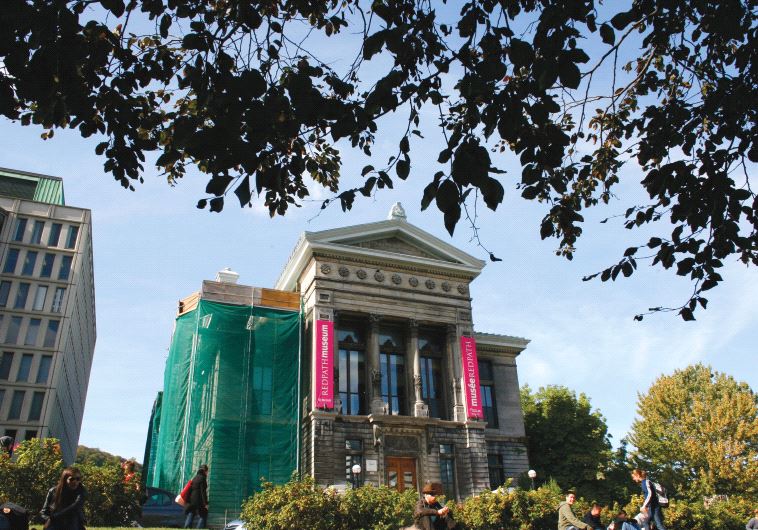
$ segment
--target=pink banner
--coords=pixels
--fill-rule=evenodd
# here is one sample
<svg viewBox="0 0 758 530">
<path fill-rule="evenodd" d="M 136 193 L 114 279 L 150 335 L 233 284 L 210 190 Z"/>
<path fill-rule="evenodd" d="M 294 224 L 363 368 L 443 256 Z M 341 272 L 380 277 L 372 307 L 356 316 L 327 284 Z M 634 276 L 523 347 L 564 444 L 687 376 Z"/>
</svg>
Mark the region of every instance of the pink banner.
<svg viewBox="0 0 758 530">
<path fill-rule="evenodd" d="M 463 386 L 466 397 L 467 417 L 482 419 L 483 413 L 481 399 L 477 356 L 475 340 L 470 337 L 461 337 L 461 353 L 463 373 Z"/>
<path fill-rule="evenodd" d="M 333 322 L 324 320 L 316 320 L 314 339 L 314 343 L 313 400 L 315 408 L 319 408 L 332 409 L 334 406 L 333 393 L 333 347 L 334 341 Z"/>
</svg>

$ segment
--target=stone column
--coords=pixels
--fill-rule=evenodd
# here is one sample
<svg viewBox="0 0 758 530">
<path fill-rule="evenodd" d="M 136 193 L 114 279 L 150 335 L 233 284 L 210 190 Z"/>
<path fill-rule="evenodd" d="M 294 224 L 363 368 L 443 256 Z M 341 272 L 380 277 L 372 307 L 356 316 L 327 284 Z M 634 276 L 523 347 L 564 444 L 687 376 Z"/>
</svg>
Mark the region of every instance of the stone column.
<svg viewBox="0 0 758 530">
<path fill-rule="evenodd" d="M 447 356 L 449 372 L 451 376 L 450 394 L 452 395 L 452 419 L 455 421 L 466 421 L 465 407 L 461 395 L 461 359 L 458 330 L 456 325 L 448 325 L 446 330 Z"/>
<path fill-rule="evenodd" d="M 381 397 L 381 377 L 379 353 L 379 326 L 381 318 L 378 314 L 369 314 L 370 329 L 368 347 L 368 362 L 370 377 L 370 383 L 369 410 L 370 414 L 386 414 L 387 409 Z"/>
<path fill-rule="evenodd" d="M 422 381 L 420 363 L 420 356 L 418 334 L 418 322 L 412 319 L 409 321 L 410 335 L 410 352 L 412 356 L 414 395 L 415 399 L 413 411 L 413 415 L 417 417 L 428 417 L 428 406 L 424 403 L 422 395 Z"/>
</svg>

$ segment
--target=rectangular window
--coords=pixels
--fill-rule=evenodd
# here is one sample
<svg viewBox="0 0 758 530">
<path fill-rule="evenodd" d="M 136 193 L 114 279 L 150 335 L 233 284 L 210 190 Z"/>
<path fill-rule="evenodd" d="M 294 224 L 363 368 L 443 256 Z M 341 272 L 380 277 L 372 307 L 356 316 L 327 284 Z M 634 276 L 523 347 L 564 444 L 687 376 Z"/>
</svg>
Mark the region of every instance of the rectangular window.
<svg viewBox="0 0 758 530">
<path fill-rule="evenodd" d="M 16 222 L 13 239 L 13 241 L 17 241 L 19 242 L 23 241 L 24 234 L 27 224 L 27 218 L 18 218 Z"/>
<path fill-rule="evenodd" d="M 490 489 L 494 490 L 505 484 L 505 475 L 502 456 L 498 454 L 488 454 L 488 466 L 490 482 Z"/>
<path fill-rule="evenodd" d="M 62 256 L 62 259 L 58 276 L 58 280 L 68 280 L 70 274 L 72 261 L 72 256 Z"/>
<path fill-rule="evenodd" d="M 10 344 L 16 344 L 18 339 L 20 329 L 22 321 L 22 317 L 18 316 L 12 316 L 9 323 L 8 328 L 6 332 L 5 343 Z"/>
<path fill-rule="evenodd" d="M 442 342 L 437 334 L 420 331 L 419 336 L 420 365 L 422 381 L 422 398 L 428 407 L 430 417 L 446 419 L 444 399 L 442 352 Z"/>
<path fill-rule="evenodd" d="M 382 330 L 379 337 L 380 353 L 381 389 L 382 400 L 388 405 L 388 412 L 392 415 L 399 415 L 406 414 L 405 375 L 404 338 L 397 330 Z"/>
<path fill-rule="evenodd" d="M 0 281 L 0 307 L 6 307 L 8 300 L 11 284 L 11 282 L 7 281 Z"/>
<path fill-rule="evenodd" d="M 26 441 L 28 441 L 32 439 L 37 437 L 37 430 L 27 430 L 24 437 Z"/>
<path fill-rule="evenodd" d="M 52 312 L 57 313 L 61 312 L 62 304 L 66 289 L 62 287 L 57 287 L 54 296 L 52 303 L 51 310 Z"/>
<path fill-rule="evenodd" d="M 356 486 L 363 486 L 363 477 L 366 472 L 363 459 L 363 451 L 362 440 L 358 439 L 346 439 L 345 442 L 346 455 L 345 460 L 345 476 L 348 482 L 349 483 Z M 361 473 L 357 474 L 353 474 L 352 469 L 355 464 L 361 466 Z"/>
<path fill-rule="evenodd" d="M 490 361 L 479 360 L 478 364 L 480 379 L 480 389 L 482 404 L 482 409 L 486 423 L 488 428 L 498 428 L 498 421 L 495 397 L 494 380 L 494 374 L 492 364 Z"/>
<path fill-rule="evenodd" d="M 0 387 L 0 410 L 2 410 L 2 408 L 4 401 L 5 393 L 5 389 L 1 389 Z"/>
<path fill-rule="evenodd" d="M 366 408 L 365 398 L 366 394 L 365 359 L 365 344 L 361 332 L 355 327 L 338 329 L 337 336 L 339 347 L 338 380 L 337 385 L 342 406 L 341 413 L 347 415 L 354 415 L 365 414 Z"/>
<path fill-rule="evenodd" d="M 51 277 L 52 271 L 54 265 L 55 259 L 55 254 L 51 253 L 46 253 L 44 256 L 42 265 L 40 273 L 40 278 L 47 278 Z"/>
<path fill-rule="evenodd" d="M 38 253 L 35 251 L 27 251 L 21 274 L 27 276 L 32 276 L 34 271 L 35 266 Z"/>
<path fill-rule="evenodd" d="M 20 419 L 21 411 L 25 395 L 25 391 L 20 390 L 16 390 L 13 394 L 11 403 L 8 415 L 8 420 Z"/>
<path fill-rule="evenodd" d="M 48 240 L 48 246 L 54 247 L 58 246 L 60 236 L 62 227 L 61 223 L 53 223 L 50 232 Z"/>
<path fill-rule="evenodd" d="M 52 356 L 46 355 L 41 357 L 39 366 L 36 378 L 35 383 L 39 384 L 43 384 L 47 383 L 51 366 L 52 360 Z"/>
<path fill-rule="evenodd" d="M 35 295 L 32 310 L 37 311 L 42 311 L 45 303 L 48 287 L 44 285 L 38 285 Z"/>
<path fill-rule="evenodd" d="M 56 341 L 59 324 L 59 320 L 50 320 L 45 334 L 43 346 L 46 347 L 54 347 Z"/>
<path fill-rule="evenodd" d="M 44 392 L 33 392 L 32 400 L 28 416 L 28 421 L 35 421 L 39 420 L 41 416 L 42 406 L 44 398 Z"/>
<path fill-rule="evenodd" d="M 73 226 L 69 226 L 68 233 L 66 241 L 66 245 L 65 248 L 70 249 L 75 248 L 78 235 L 79 227 L 71 225 Z"/>
<path fill-rule="evenodd" d="M 17 382 L 24 382 L 28 381 L 33 358 L 33 354 L 23 354 L 19 367 L 16 379 Z"/>
<path fill-rule="evenodd" d="M 44 226 L 44 221 L 39 220 L 35 220 L 33 226 L 31 240 L 30 242 L 33 244 L 41 244 L 42 233 Z"/>
<path fill-rule="evenodd" d="M 14 274 L 18 260 L 19 254 L 19 249 L 11 248 L 8 252 L 4 266 L 3 273 Z"/>
<path fill-rule="evenodd" d="M 445 495 L 447 499 L 456 499 L 455 480 L 455 467 L 454 444 L 441 444 L 439 449 L 440 451 L 440 475 Z"/>
<path fill-rule="evenodd" d="M 14 354 L 13 352 L 3 352 L 0 361 L 0 380 L 9 380 L 10 372 L 13 360 Z"/>
<path fill-rule="evenodd" d="M 14 309 L 24 309 L 26 304 L 30 286 L 30 284 L 26 283 L 19 283 L 17 291 L 14 305 Z"/>
<path fill-rule="evenodd" d="M 39 334 L 39 330 L 41 325 L 41 319 L 36 318 L 32 318 L 29 323 L 26 334 L 24 345 L 31 346 L 35 346 L 37 342 L 37 338 Z"/>
</svg>

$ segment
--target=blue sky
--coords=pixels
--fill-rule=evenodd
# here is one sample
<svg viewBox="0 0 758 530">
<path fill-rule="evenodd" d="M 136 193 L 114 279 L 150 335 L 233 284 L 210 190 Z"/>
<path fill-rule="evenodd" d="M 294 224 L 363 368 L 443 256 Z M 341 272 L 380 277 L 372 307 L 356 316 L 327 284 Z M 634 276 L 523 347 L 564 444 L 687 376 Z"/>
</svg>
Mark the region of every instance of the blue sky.
<svg viewBox="0 0 758 530">
<path fill-rule="evenodd" d="M 221 215 L 195 209 L 196 200 L 204 196 L 205 177 L 190 174 L 170 188 L 149 163 L 136 193 L 127 191 L 102 170 L 103 160 L 94 154 L 97 138 L 85 140 L 70 132 L 56 131 L 53 140 L 40 140 L 41 129 L 0 121 L 0 166 L 63 177 L 67 204 L 92 209 L 98 338 L 79 443 L 141 461 L 152 402 L 163 383 L 163 371 L 178 299 L 198 290 L 203 279 L 213 279 L 217 270 L 231 266 L 245 284 L 268 287 L 273 285 L 302 231 L 314 231 L 384 219 L 394 201 L 401 201 L 412 223 L 484 260 L 488 256 L 471 241 L 471 231 L 462 220 L 451 239 L 436 208 L 418 211 L 423 188 L 435 172 L 441 138 L 434 132 L 435 115 L 425 113 L 424 140 L 413 138 L 411 178 L 369 199 L 358 199 L 352 212 L 343 214 L 338 204 L 320 212 L 322 193 L 282 217 L 270 219 L 260 202 L 252 209 L 238 209 L 234 196 Z M 626 434 L 635 416 L 637 395 L 646 391 L 658 376 L 700 361 L 758 388 L 758 366 L 754 359 L 758 340 L 758 284 L 756 271 L 729 259 L 722 274 L 726 283 L 708 293 L 708 311 L 698 311 L 696 322 L 685 323 L 673 313 L 648 316 L 639 323 L 632 316 L 654 306 L 680 305 L 688 298 L 692 286 L 685 279 L 641 263 L 637 273 L 614 283 L 581 282 L 582 276 L 599 271 L 619 258 L 627 246 L 645 242 L 650 233 L 626 231 L 618 219 L 600 223 L 606 217 L 619 215 L 641 198 L 638 172 L 632 165 L 626 167 L 612 204 L 588 213 L 573 262 L 555 256 L 556 240 L 540 241 L 539 226 L 545 207 L 522 199 L 515 187 L 520 170 L 510 157 L 494 162 L 508 173 L 501 178 L 507 195 L 496 213 L 480 205 L 478 225 L 485 246 L 504 261 L 488 264 L 471 289 L 476 330 L 525 337 L 532 341 L 518 360 L 520 382 L 533 388 L 556 383 L 586 394 L 606 418 L 615 445 Z M 359 185 L 361 168 L 370 162 L 378 167 L 396 150 L 404 125 L 391 116 L 381 131 L 373 159 L 349 150 L 343 151 L 343 186 Z"/>
</svg>

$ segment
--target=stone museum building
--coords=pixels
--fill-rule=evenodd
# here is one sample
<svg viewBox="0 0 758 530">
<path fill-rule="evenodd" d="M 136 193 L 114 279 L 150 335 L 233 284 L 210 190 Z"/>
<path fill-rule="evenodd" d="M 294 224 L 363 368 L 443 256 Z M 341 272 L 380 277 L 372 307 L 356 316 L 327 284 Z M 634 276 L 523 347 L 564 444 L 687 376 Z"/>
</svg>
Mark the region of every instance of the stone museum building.
<svg viewBox="0 0 758 530">
<path fill-rule="evenodd" d="M 210 464 L 209 497 L 216 514 L 233 513 L 260 485 L 260 478 L 284 483 L 295 469 L 322 485 L 340 489 L 353 485 L 370 484 L 418 490 L 427 482 L 441 483 L 448 498 L 462 499 L 500 485 L 528 469 L 516 360 L 529 341 L 515 336 L 474 331 L 470 286 L 486 264 L 409 223 L 401 206 L 396 203 L 387 220 L 302 234 L 273 289 L 241 285 L 233 271 L 221 271 L 215 281 L 204 281 L 199 291 L 181 300 L 166 366 L 164 388 L 153 409 L 145 465 L 148 483 L 174 492 L 204 463 Z"/>
<path fill-rule="evenodd" d="M 300 470 L 323 485 L 361 483 L 418 489 L 426 482 L 441 482 L 448 497 L 460 499 L 497 486 L 528 469 L 516 360 L 529 342 L 521 337 L 475 332 L 469 288 L 486 263 L 410 224 L 398 203 L 385 221 L 303 234 L 274 288 L 301 294 L 307 338 L 303 354 Z M 357 477 L 351 472 L 355 463 L 361 467 Z"/>
</svg>

